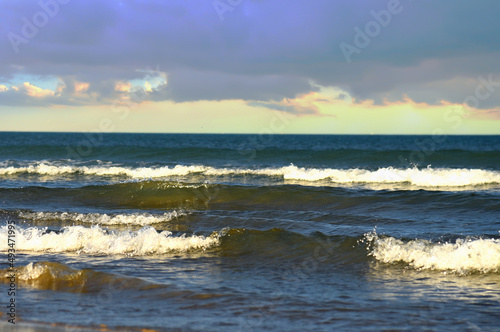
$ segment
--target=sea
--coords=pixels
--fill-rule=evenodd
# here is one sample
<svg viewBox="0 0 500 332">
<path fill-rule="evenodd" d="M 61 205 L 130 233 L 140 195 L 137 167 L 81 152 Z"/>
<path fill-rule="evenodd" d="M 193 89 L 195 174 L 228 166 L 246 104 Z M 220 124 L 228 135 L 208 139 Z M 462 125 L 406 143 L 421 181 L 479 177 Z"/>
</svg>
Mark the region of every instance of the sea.
<svg viewBox="0 0 500 332">
<path fill-rule="evenodd" d="M 13 327 L 26 331 L 344 331 L 356 330 L 391 331 L 500 331 L 500 136 L 420 136 L 165 134 L 43 133 L 5 132 L 0 133 L 0 329 L 6 331 Z"/>
</svg>

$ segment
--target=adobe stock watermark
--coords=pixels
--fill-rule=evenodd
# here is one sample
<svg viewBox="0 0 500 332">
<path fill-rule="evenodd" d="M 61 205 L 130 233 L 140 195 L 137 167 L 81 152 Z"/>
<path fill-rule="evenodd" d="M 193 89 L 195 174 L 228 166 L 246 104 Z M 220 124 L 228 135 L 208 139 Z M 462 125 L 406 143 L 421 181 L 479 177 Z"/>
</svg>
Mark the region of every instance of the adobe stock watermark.
<svg viewBox="0 0 500 332">
<path fill-rule="evenodd" d="M 55 17 L 60 11 L 60 6 L 68 4 L 71 0 L 40 0 L 38 3 L 40 10 L 33 14 L 31 18 L 24 16 L 20 19 L 23 23 L 20 33 L 10 32 L 6 35 L 12 47 L 13 50 L 17 55 L 20 51 L 19 46 L 22 44 L 26 44 L 32 39 L 36 37 L 40 29 L 44 28 L 49 23 L 50 19 Z"/>
<path fill-rule="evenodd" d="M 88 132 L 84 133 L 85 139 L 79 141 L 75 149 L 70 146 L 66 147 L 68 154 L 68 156 L 74 159 L 80 159 L 89 156 L 95 147 L 99 146 L 104 141 L 104 133 L 113 133 L 116 129 L 116 119 L 109 117 L 105 117 L 100 120 L 98 126 L 94 129 Z M 146 99 L 148 93 L 141 87 L 136 87 L 136 88 L 123 95 L 112 103 L 112 112 L 117 114 L 118 120 L 123 121 L 128 118 L 131 109 L 136 108 L 140 103 Z M 143 80 L 154 83 L 156 85 L 161 85 L 164 81 L 160 79 L 161 75 L 158 64 L 155 71 L 149 66 L 143 71 L 147 73 Z"/>
<path fill-rule="evenodd" d="M 485 101 L 493 95 L 500 86 L 500 81 L 493 81 L 493 75 L 490 73 L 486 79 L 483 75 L 478 77 L 478 83 L 474 89 L 474 93 L 465 97 L 462 103 L 463 107 L 454 107 L 456 108 L 446 110 L 443 114 L 443 120 L 447 123 L 449 127 L 448 129 L 457 130 L 462 125 L 464 117 L 475 109 L 481 108 L 481 101 Z M 432 136 L 415 142 L 419 149 L 411 152 L 406 158 L 400 154 L 398 157 L 401 166 L 408 167 L 417 166 L 423 164 L 426 158 L 432 155 L 436 151 L 439 144 L 443 144 L 447 139 L 444 133 L 444 129 L 440 127 L 433 130 Z"/>
<path fill-rule="evenodd" d="M 243 0 L 214 0 L 212 3 L 213 7 L 217 14 L 221 22 L 222 21 L 224 20 L 224 16 L 226 12 L 232 12 L 236 7 L 241 5 L 243 2 Z"/>
<path fill-rule="evenodd" d="M 9 286 L 7 294 L 9 297 L 8 305 L 4 306 L 7 308 L 6 314 L 8 323 L 16 325 L 16 308 L 17 274 L 17 270 L 15 265 L 16 257 L 16 226 L 14 220 L 8 220 L 8 235 L 7 239 L 8 255 L 8 265 L 9 267 L 7 271 L 8 273 Z"/>
<path fill-rule="evenodd" d="M 351 63 L 353 54 L 360 54 L 361 50 L 369 46 L 373 38 L 379 36 L 383 28 L 385 28 L 391 23 L 393 16 L 400 14 L 404 9 L 399 0 L 389 0 L 387 4 L 387 9 L 383 9 L 377 12 L 371 9 L 370 14 L 374 19 L 365 24 L 363 29 L 357 26 L 354 27 L 355 34 L 353 38 L 353 45 L 346 42 L 341 42 L 339 46 L 347 63 Z"/>
</svg>

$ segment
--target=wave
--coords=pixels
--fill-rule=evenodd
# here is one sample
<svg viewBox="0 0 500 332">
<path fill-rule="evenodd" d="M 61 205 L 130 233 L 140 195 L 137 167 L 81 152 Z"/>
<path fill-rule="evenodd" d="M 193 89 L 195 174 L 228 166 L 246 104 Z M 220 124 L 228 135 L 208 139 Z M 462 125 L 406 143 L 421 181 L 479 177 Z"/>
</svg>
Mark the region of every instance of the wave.
<svg viewBox="0 0 500 332">
<path fill-rule="evenodd" d="M 395 263 L 402 262 L 416 269 L 423 269 L 445 271 L 451 271 L 460 274 L 475 272 L 489 273 L 496 272 L 500 272 L 500 239 L 475 239 L 471 238 L 457 239 L 455 243 L 447 242 L 433 242 L 421 239 L 406 241 L 392 237 L 380 237 L 374 232 L 365 235 L 366 240 L 374 246 L 370 253 L 376 260 L 386 263 Z"/>
<path fill-rule="evenodd" d="M 110 231 L 97 226 L 86 227 L 80 226 L 68 226 L 56 231 L 38 227 L 16 228 L 16 250 L 20 252 L 29 252 L 70 253 L 96 255 L 119 255 L 136 256 L 204 252 L 208 250 L 213 253 L 218 253 L 224 256 L 235 256 L 251 254 L 262 259 L 276 259 L 283 263 L 296 261 L 298 259 L 314 256 L 320 257 L 322 261 L 336 262 L 338 264 L 352 261 L 353 257 L 357 260 L 366 260 L 367 256 L 362 247 L 353 249 L 360 237 L 340 236 L 329 237 L 319 233 L 311 235 L 306 235 L 276 228 L 262 231 L 258 230 L 235 228 L 225 228 L 208 236 L 192 235 L 173 236 L 171 232 L 166 231 L 160 232 L 150 226 L 146 226 L 137 231 Z M 2 226 L 0 230 L 0 251 L 7 251 L 7 226 Z"/>
<path fill-rule="evenodd" d="M 143 226 L 167 222 L 181 217 L 187 215 L 185 212 L 177 211 L 167 212 L 163 214 L 154 215 L 147 213 L 123 214 L 110 214 L 88 213 L 55 212 L 23 212 L 19 212 L 19 217 L 27 220 L 40 221 L 62 221 L 86 223 L 101 225 L 134 225 Z"/>
<path fill-rule="evenodd" d="M 254 169 L 234 168 L 217 168 L 209 166 L 197 165 L 186 166 L 182 165 L 158 167 L 144 167 L 136 168 L 116 166 L 72 166 L 52 165 L 44 163 L 22 167 L 0 167 L 0 175 L 31 174 L 54 176 L 63 175 L 85 175 L 105 177 L 123 177 L 133 179 L 143 179 L 166 178 L 178 176 L 196 175 L 209 176 L 243 176 L 248 175 L 274 177 L 286 180 L 311 182 L 322 181 L 343 185 L 350 184 L 405 184 L 420 187 L 457 187 L 493 184 L 500 184 L 500 171 L 460 168 L 462 169 L 442 168 L 407 168 L 403 169 L 388 167 L 372 170 L 356 168 L 352 169 L 310 168 L 298 167 L 293 165 L 281 167 Z"/>
<path fill-rule="evenodd" d="M 219 245 L 219 236 L 215 233 L 208 237 L 193 235 L 189 236 L 185 235 L 175 236 L 169 231 L 157 232 L 152 226 L 146 226 L 137 231 L 108 231 L 98 226 L 87 227 L 79 226 L 67 226 L 57 232 L 49 231 L 45 228 L 31 227 L 26 229 L 16 228 L 16 250 L 40 252 L 72 252 L 96 255 L 127 255 L 131 256 L 164 254 L 174 252 L 186 252 L 207 249 Z M 0 250 L 7 251 L 8 227 L 3 225 L 0 229 Z"/>
<path fill-rule="evenodd" d="M 24 286 L 45 290 L 52 290 L 81 293 L 95 293 L 103 290 L 110 291 L 119 291 L 124 289 L 139 290 L 147 290 L 152 289 L 165 288 L 165 286 L 151 284 L 141 279 L 137 278 L 126 277 L 110 273 L 101 272 L 90 269 L 86 269 L 78 270 L 62 263 L 42 261 L 43 262 L 30 263 L 25 266 L 16 267 L 16 278 L 18 283 Z M 0 271 L 0 276 L 5 278 L 0 278 L 0 282 L 7 282 L 8 278 L 12 271 L 5 269 Z"/>
<path fill-rule="evenodd" d="M 37 163 L 39 164 L 22 167 L 17 167 L 13 166 L 0 168 L 0 175 L 28 174 L 45 175 L 51 176 L 76 174 L 102 176 L 123 176 L 135 179 L 155 178 L 184 175 L 195 173 L 203 173 L 210 167 L 200 166 L 184 166 L 180 165 L 170 168 L 168 166 L 155 168 L 144 167 L 140 168 L 134 168 L 114 166 L 107 167 L 95 166 L 73 166 L 51 165 L 47 163 Z"/>
<path fill-rule="evenodd" d="M 63 227 L 65 222 L 74 220 L 78 223 L 100 223 L 104 225 L 125 222 L 130 225 L 153 224 L 157 221 L 148 217 L 149 213 L 160 222 L 166 222 L 171 217 L 167 214 L 175 211 L 182 221 L 186 218 L 182 214 L 195 214 L 200 211 L 217 210 L 251 211 L 264 209 L 293 211 L 304 210 L 337 215 L 341 210 L 352 215 L 351 209 L 356 209 L 354 215 L 378 215 L 382 205 L 388 210 L 394 208 L 401 212 L 405 207 L 417 212 L 421 210 L 415 207 L 415 199 L 422 205 L 424 210 L 430 213 L 448 208 L 453 209 L 456 218 L 459 211 L 474 217 L 474 213 L 482 213 L 482 218 L 495 220 L 499 210 L 498 194 L 491 194 L 483 190 L 494 186 L 468 187 L 427 188 L 418 192 L 419 187 L 388 185 L 375 185 L 360 188 L 370 190 L 384 190 L 375 194 L 379 197 L 375 201 L 366 193 L 347 186 L 306 185 L 298 183 L 266 184 L 261 185 L 217 184 L 206 183 L 186 188 L 187 183 L 181 181 L 178 186 L 172 186 L 170 181 L 138 181 L 86 186 L 75 188 L 51 188 L 27 186 L 22 188 L 0 188 L 0 202 L 4 202 L 2 208 L 7 209 L 1 213 L 6 214 L 11 218 L 22 219 L 19 211 L 25 212 L 30 219 L 36 222 L 34 211 L 58 212 L 60 215 L 40 215 L 41 219 L 54 217 L 53 222 L 62 221 L 58 224 Z M 78 212 L 84 215 L 72 214 L 62 215 L 62 212 Z M 93 215 L 94 212 L 106 213 L 107 216 Z M 475 190 L 478 194 L 471 195 L 470 190 Z M 124 217 L 118 217 L 122 213 Z"/>
<path fill-rule="evenodd" d="M 147 226 L 137 231 L 108 231 L 98 226 L 87 228 L 80 226 L 69 226 L 57 231 L 49 231 L 45 228 L 32 227 L 27 229 L 18 228 L 16 234 L 16 247 L 17 251 L 58 253 L 71 252 L 98 255 L 117 255 L 138 256 L 188 252 L 202 252 L 207 250 L 225 256 L 243 256 L 262 261 L 267 260 L 272 264 L 277 260 L 284 265 L 312 258 L 323 264 L 329 264 L 332 268 L 350 264 L 366 264 L 372 259 L 385 264 L 403 264 L 414 269 L 455 273 L 461 275 L 473 273 L 500 273 L 500 239 L 492 238 L 462 238 L 448 242 L 435 242 L 423 239 L 409 240 L 399 239 L 389 236 L 380 236 L 373 232 L 360 236 L 327 236 L 319 232 L 310 235 L 306 235 L 275 228 L 263 231 L 233 228 L 214 232 L 209 236 L 190 235 L 173 236 L 169 231 L 158 232 L 152 226 Z M 2 226 L 0 230 L 1 251 L 7 251 L 7 226 Z M 368 243 L 368 249 L 364 248 L 363 243 Z M 40 273 L 31 269 L 29 273 Z"/>
<path fill-rule="evenodd" d="M 329 178 L 332 182 L 341 184 L 354 183 L 382 184 L 387 183 L 398 183 L 424 187 L 455 187 L 488 184 L 500 184 L 500 172 L 477 169 L 434 169 L 430 168 L 420 169 L 415 168 L 397 169 L 391 167 L 385 168 L 381 168 L 375 171 L 360 169 L 339 170 L 335 169 L 325 169 L 323 170 L 299 168 L 292 166 L 287 169 L 288 173 L 284 174 L 285 179 L 290 179 L 311 181 L 315 181 Z"/>
</svg>

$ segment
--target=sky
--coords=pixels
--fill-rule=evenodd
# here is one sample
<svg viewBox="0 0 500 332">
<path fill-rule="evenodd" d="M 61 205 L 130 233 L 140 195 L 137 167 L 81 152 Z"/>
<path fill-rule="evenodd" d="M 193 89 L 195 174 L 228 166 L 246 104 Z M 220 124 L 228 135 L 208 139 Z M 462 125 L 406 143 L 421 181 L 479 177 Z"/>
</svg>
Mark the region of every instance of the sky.
<svg viewBox="0 0 500 332">
<path fill-rule="evenodd" d="M 463 0 L 337 0 L 138 0 L 118 1 L 86 0 L 0 0 L 0 131 L 139 132 L 179 133 L 422 134 L 500 134 L 500 2 L 492 0 L 477 1 Z"/>
</svg>

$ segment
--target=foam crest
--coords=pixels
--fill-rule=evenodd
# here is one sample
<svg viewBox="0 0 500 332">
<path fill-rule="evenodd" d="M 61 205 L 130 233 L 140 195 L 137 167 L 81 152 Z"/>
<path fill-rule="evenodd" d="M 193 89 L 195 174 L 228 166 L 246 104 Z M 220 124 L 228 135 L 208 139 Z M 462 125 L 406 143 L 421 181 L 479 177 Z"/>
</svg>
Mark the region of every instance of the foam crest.
<svg viewBox="0 0 500 332">
<path fill-rule="evenodd" d="M 23 280 L 29 280 L 38 279 L 42 274 L 46 272 L 47 268 L 44 266 L 40 264 L 33 265 L 33 263 L 32 262 L 27 265 L 18 269 L 18 276 L 17 274 L 18 279 Z"/>
<path fill-rule="evenodd" d="M 434 169 L 430 168 L 420 169 L 415 168 L 401 169 L 396 169 L 391 167 L 385 168 L 381 168 L 375 171 L 360 169 L 350 169 L 346 170 L 332 169 L 312 169 L 300 168 L 293 166 L 283 168 L 284 178 L 297 180 L 314 181 L 329 179 L 333 182 L 342 184 L 353 183 L 369 183 L 373 184 L 390 183 L 406 183 L 417 186 L 424 187 L 455 187 L 487 184 L 500 183 L 500 172 L 477 169 L 450 169 L 446 168 Z"/>
<path fill-rule="evenodd" d="M 45 228 L 32 227 L 25 229 L 17 228 L 16 233 L 16 250 L 22 250 L 38 252 L 73 252 L 100 255 L 144 255 L 161 254 L 173 252 L 186 252 L 194 250 L 204 250 L 219 244 L 219 237 L 214 235 L 209 237 L 191 235 L 173 236 L 171 232 L 165 231 L 158 233 L 152 226 L 146 226 L 138 231 L 125 231 L 119 232 L 107 231 L 99 226 L 93 226 L 89 228 L 81 226 L 64 227 L 60 232 L 47 232 Z M 7 237 L 8 231 L 7 226 L 1 226 L 0 231 L 0 250 L 7 251 Z"/>
<path fill-rule="evenodd" d="M 55 176 L 59 175 L 78 174 L 107 177 L 116 176 L 138 179 L 167 178 L 174 176 L 183 176 L 194 174 L 209 176 L 242 175 L 251 175 L 283 178 L 285 180 L 290 180 L 312 182 L 324 180 L 339 184 L 407 184 L 420 187 L 459 187 L 489 184 L 500 184 L 500 171 L 476 169 L 426 168 L 422 169 L 414 168 L 399 169 L 391 167 L 381 168 L 377 170 L 369 170 L 356 168 L 352 169 L 312 168 L 301 168 L 293 165 L 276 168 L 248 169 L 234 168 L 215 168 L 210 166 L 196 165 L 189 166 L 177 165 L 173 167 L 149 167 L 135 168 L 116 166 L 56 166 L 44 163 L 23 167 L 0 167 L 0 175 L 8 175 L 24 173 Z"/>
<path fill-rule="evenodd" d="M 494 239 L 459 239 L 454 243 L 435 243 L 425 240 L 419 239 L 406 242 L 392 237 L 379 238 L 376 233 L 370 233 L 365 235 L 366 239 L 370 241 L 373 245 L 371 255 L 380 262 L 389 263 L 403 262 L 417 269 L 425 269 L 446 271 L 447 270 L 462 274 L 470 272 L 482 272 L 484 273 L 500 271 L 500 240 Z"/>
<path fill-rule="evenodd" d="M 89 213 L 85 214 L 65 212 L 20 212 L 19 217 L 29 220 L 40 221 L 54 220 L 61 221 L 88 223 L 104 225 L 136 225 L 143 226 L 167 222 L 186 215 L 186 213 L 179 211 L 172 211 L 159 215 L 155 215 L 146 213 L 138 214 L 109 214 Z"/>
<path fill-rule="evenodd" d="M 98 166 L 88 167 L 90 166 L 58 166 L 45 163 L 37 163 L 39 164 L 22 167 L 12 167 L 14 166 L 0 168 L 0 175 L 9 175 L 26 173 L 30 174 L 47 175 L 51 176 L 75 174 L 79 174 L 99 176 L 123 176 L 136 179 L 153 178 L 184 175 L 203 172 L 207 170 L 207 167 L 203 166 L 187 166 L 177 165 L 173 168 L 165 167 L 152 168 L 148 167 L 134 168 L 115 166 L 106 167 Z"/>
</svg>

